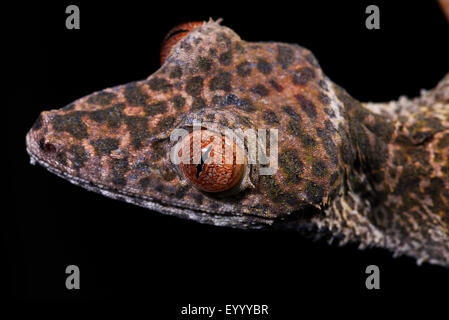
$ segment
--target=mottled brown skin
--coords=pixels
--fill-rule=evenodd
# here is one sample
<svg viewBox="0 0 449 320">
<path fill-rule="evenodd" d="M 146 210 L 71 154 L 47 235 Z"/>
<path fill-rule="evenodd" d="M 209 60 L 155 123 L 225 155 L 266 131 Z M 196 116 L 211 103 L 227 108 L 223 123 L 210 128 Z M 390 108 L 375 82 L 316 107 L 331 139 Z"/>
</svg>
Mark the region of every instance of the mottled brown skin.
<svg viewBox="0 0 449 320">
<path fill-rule="evenodd" d="M 374 246 L 389 248 L 397 254 L 406 254 L 422 261 L 449 266 L 449 75 L 435 89 L 414 100 L 403 99 L 389 104 L 361 104 L 325 76 L 311 52 L 297 45 L 278 43 L 252 43 L 243 41 L 233 31 L 213 21 L 193 30 L 172 49 L 163 66 L 147 79 L 97 92 L 76 101 L 62 109 L 42 112 L 27 136 L 27 149 L 33 161 L 37 161 L 53 172 L 88 189 L 158 211 L 206 223 L 244 228 L 289 227 L 345 242 L 350 241 L 360 242 L 361 247 Z M 173 144 L 169 138 L 173 128 L 190 128 L 194 120 L 200 120 L 211 129 L 236 128 L 279 129 L 279 168 L 273 176 L 258 175 L 258 166 L 252 164 L 247 172 L 250 183 L 233 195 L 204 193 L 191 186 L 170 161 L 168 154 Z"/>
</svg>

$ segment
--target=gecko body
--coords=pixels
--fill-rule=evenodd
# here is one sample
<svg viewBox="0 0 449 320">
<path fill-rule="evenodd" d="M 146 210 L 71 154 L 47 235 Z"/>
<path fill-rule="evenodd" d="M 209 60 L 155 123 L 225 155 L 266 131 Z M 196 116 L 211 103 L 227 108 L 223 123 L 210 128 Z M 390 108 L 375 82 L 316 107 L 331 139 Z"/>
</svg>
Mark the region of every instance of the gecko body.
<svg viewBox="0 0 449 320">
<path fill-rule="evenodd" d="M 244 41 L 233 31 L 211 20 L 194 28 L 168 52 L 160 69 L 146 79 L 103 90 L 79 99 L 61 109 L 42 112 L 26 137 L 27 150 L 33 162 L 38 162 L 52 172 L 87 189 L 160 212 L 210 224 L 243 228 L 264 228 L 281 227 L 297 229 L 309 234 L 336 239 L 341 243 L 356 242 L 362 247 L 375 246 L 389 249 L 398 255 L 406 254 L 422 261 L 449 267 L 449 75 L 434 89 L 413 100 L 404 99 L 389 103 L 361 103 L 325 76 L 313 54 L 301 46 L 275 42 L 253 43 Z M 197 120 L 213 130 L 236 129 L 278 129 L 278 170 L 272 175 L 261 175 L 257 165 L 245 163 L 238 175 L 233 175 L 232 192 L 205 192 L 195 186 L 211 167 L 196 165 L 196 178 L 187 177 L 170 159 L 170 151 L 173 146 L 170 136 L 175 128 L 190 129 Z"/>
</svg>

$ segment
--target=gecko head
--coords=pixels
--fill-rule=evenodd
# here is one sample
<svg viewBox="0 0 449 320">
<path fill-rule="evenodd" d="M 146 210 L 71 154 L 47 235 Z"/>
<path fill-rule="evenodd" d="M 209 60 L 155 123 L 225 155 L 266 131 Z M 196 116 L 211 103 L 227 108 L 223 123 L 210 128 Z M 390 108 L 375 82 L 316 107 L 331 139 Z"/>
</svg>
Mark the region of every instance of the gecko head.
<svg viewBox="0 0 449 320">
<path fill-rule="evenodd" d="M 299 46 L 281 43 L 254 43 L 243 41 L 230 29 L 212 21 L 181 26 L 180 32 L 173 32 L 165 39 L 161 59 L 163 63 L 160 69 L 145 80 L 103 90 L 79 99 L 62 109 L 42 112 L 27 136 L 27 149 L 33 160 L 37 161 L 53 172 L 89 189 L 161 212 L 211 224 L 241 227 L 261 227 L 291 218 L 295 214 L 300 218 L 308 212 L 319 212 L 329 205 L 338 192 L 352 160 L 341 102 L 335 93 L 331 82 L 325 77 L 311 52 Z"/>
</svg>

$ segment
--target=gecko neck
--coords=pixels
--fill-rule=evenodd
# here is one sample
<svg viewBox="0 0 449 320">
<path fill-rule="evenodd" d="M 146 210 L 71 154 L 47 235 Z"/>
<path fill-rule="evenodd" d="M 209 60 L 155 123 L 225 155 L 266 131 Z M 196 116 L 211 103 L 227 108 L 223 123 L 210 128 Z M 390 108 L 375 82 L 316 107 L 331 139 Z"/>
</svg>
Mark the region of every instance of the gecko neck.
<svg viewBox="0 0 449 320">
<path fill-rule="evenodd" d="M 421 96 L 413 99 L 401 98 L 397 101 L 386 103 L 361 103 L 354 99 L 343 89 L 335 85 L 335 91 L 345 108 L 345 130 L 349 137 L 352 154 L 352 161 L 339 194 L 326 211 L 326 216 L 317 223 L 331 230 L 341 228 L 343 236 L 342 242 L 356 239 L 364 246 L 378 245 L 390 248 L 398 255 L 405 254 L 415 257 L 418 262 L 426 261 L 442 265 L 449 265 L 449 212 L 447 208 L 449 198 L 449 74 L 432 90 L 423 92 Z M 435 253 L 429 258 L 428 247 Z"/>
</svg>

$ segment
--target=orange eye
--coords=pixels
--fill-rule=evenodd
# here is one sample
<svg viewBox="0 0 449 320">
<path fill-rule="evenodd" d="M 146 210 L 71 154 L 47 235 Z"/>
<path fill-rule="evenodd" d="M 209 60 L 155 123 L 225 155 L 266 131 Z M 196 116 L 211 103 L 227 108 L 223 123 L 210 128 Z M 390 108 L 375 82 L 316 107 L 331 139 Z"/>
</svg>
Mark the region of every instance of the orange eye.
<svg viewBox="0 0 449 320">
<path fill-rule="evenodd" d="M 161 65 L 163 65 L 172 48 L 176 45 L 176 43 L 188 35 L 189 32 L 195 28 L 199 27 L 205 23 L 203 22 L 189 22 L 178 25 L 170 30 L 163 40 L 161 49 L 160 58 Z"/>
<path fill-rule="evenodd" d="M 240 148 L 229 138 L 206 130 L 195 130 L 184 138 L 181 142 L 178 154 L 180 161 L 179 167 L 181 172 L 188 181 L 197 188 L 203 191 L 210 192 L 220 192 L 228 190 L 234 187 L 242 180 L 245 163 L 245 158 Z"/>
</svg>

